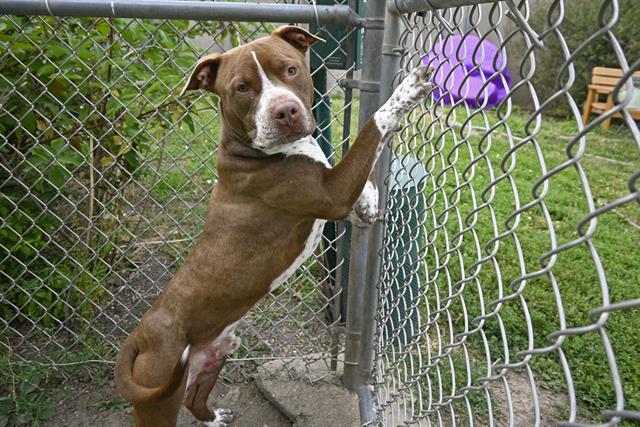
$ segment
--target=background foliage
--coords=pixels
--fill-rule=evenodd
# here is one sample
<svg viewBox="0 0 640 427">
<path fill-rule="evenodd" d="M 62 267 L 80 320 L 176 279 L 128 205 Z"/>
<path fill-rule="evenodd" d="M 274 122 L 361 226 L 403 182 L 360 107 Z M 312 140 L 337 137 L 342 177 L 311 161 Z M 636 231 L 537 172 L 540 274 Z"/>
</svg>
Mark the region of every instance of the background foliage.
<svg viewBox="0 0 640 427">
<path fill-rule="evenodd" d="M 604 4 L 603 18 L 605 23 L 611 19 L 613 12 L 610 1 L 594 0 L 570 1 L 564 0 L 564 19 L 559 29 L 572 53 L 600 27 L 599 16 Z M 592 68 L 599 66 L 620 68 L 620 64 L 616 56 L 608 37 L 604 35 L 597 38 L 587 45 L 577 56 L 574 61 L 575 69 L 575 81 L 570 92 L 581 110 L 586 98 L 587 88 L 590 81 Z M 553 33 L 544 39 L 545 47 L 535 51 L 537 65 L 535 75 L 532 80 L 541 101 L 546 100 L 556 93 L 561 86 L 556 82 L 557 74 L 565 61 L 559 40 Z M 636 0 L 619 0 L 619 20 L 613 30 L 627 56 L 627 61 L 633 62 L 640 51 L 640 39 L 636 24 L 640 21 L 640 9 Z M 540 0 L 533 5 L 530 21 L 531 26 L 540 34 L 556 23 L 559 17 L 559 1 L 554 9 L 549 7 L 555 2 L 551 0 Z M 570 112 L 564 99 L 560 99 L 546 110 L 548 114 L 566 116 Z M 523 52 L 526 48 L 523 41 L 519 37 L 513 51 Z M 566 71 L 562 77 L 562 85 L 568 79 Z M 549 10 L 554 11 L 548 15 Z"/>
<path fill-rule="evenodd" d="M 103 212 L 118 212 L 119 194 L 143 171 L 141 161 L 150 148 L 185 112 L 183 106 L 172 99 L 172 90 L 184 77 L 184 71 L 193 64 L 194 51 L 182 41 L 186 32 L 191 38 L 200 34 L 185 21 L 173 21 L 171 27 L 158 25 L 152 21 L 1 17 L 0 22 L 0 43 L 5 54 L 0 62 L 0 100 L 4 110 L 0 118 L 0 154 L 2 158 L 0 210 L 3 226 L 0 230 L 0 250 L 1 292 L 11 305 L 2 304 L 1 316 L 8 321 L 16 320 L 17 313 L 34 322 L 50 326 L 54 319 L 63 319 L 70 309 L 86 311 L 91 309 L 90 301 L 100 298 L 100 291 L 92 285 L 111 268 L 100 260 L 110 258 L 112 244 L 100 230 L 116 227 L 114 217 Z M 66 291 L 72 281 L 80 292 Z M 181 120 L 193 125 L 188 116 Z M 57 209 L 44 209 L 53 204 Z"/>
</svg>

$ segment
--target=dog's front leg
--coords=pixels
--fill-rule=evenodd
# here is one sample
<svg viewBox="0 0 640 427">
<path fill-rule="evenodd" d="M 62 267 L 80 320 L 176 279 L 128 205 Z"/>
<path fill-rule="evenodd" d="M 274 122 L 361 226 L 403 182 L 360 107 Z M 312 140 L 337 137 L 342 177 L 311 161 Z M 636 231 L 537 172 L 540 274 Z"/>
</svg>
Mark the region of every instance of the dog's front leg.
<svg viewBox="0 0 640 427">
<path fill-rule="evenodd" d="M 426 97 L 434 86 L 429 81 L 433 70 L 422 64 L 412 71 L 400 84 L 389 99 L 364 125 L 354 143 L 342 160 L 333 169 L 319 163 L 310 163 L 306 161 L 293 161 L 283 162 L 279 165 L 272 165 L 269 169 L 271 176 L 255 174 L 253 187 L 258 188 L 265 182 L 269 183 L 261 193 L 261 197 L 267 204 L 282 209 L 327 220 L 341 220 L 347 218 L 352 210 L 365 222 L 372 223 L 377 217 L 377 195 L 372 194 L 376 191 L 371 181 L 360 202 L 356 204 L 366 186 L 374 165 L 388 139 L 396 130 L 402 117 Z M 277 185 L 273 185 L 273 176 L 277 177 Z"/>
<path fill-rule="evenodd" d="M 417 68 L 403 81 L 385 104 L 374 115 L 373 120 L 381 135 L 378 149 L 376 153 L 376 160 L 390 134 L 396 130 L 402 117 L 422 99 L 431 86 L 428 82 L 428 75 L 432 71 L 424 66 Z M 372 171 L 349 216 L 349 220 L 356 226 L 365 226 L 373 223 L 379 218 L 378 191 L 375 181 L 375 175 Z"/>
</svg>

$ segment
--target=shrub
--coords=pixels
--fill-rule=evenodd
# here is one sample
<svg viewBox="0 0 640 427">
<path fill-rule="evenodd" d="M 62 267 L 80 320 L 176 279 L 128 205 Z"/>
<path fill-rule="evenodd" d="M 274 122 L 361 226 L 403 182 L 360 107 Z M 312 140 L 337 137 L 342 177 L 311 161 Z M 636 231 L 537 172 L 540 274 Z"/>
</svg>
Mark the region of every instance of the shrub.
<svg viewBox="0 0 640 427">
<path fill-rule="evenodd" d="M 581 1 L 564 1 L 564 19 L 559 28 L 571 52 L 575 51 L 581 44 L 600 28 L 599 15 L 604 4 L 603 17 L 605 23 L 611 19 L 613 10 L 610 1 L 594 0 L 585 0 Z M 570 91 L 580 110 L 584 102 L 593 67 L 600 66 L 620 68 L 620 64 L 609 39 L 606 34 L 597 38 L 587 45 L 575 58 L 575 81 Z M 533 82 L 541 102 L 555 94 L 568 78 L 568 72 L 563 73 L 560 86 L 556 80 L 558 72 L 565 60 L 558 38 L 552 33 L 544 39 L 545 47 L 535 51 L 537 66 Z M 640 10 L 636 0 L 619 0 L 619 20 L 612 31 L 619 41 L 629 63 L 636 59 L 634 53 L 640 52 L 640 40 L 637 29 L 637 23 L 640 19 Z M 542 0 L 534 5 L 530 21 L 531 25 L 538 33 L 542 33 L 558 20 L 559 13 L 558 2 Z M 570 111 L 563 96 L 547 110 L 547 114 L 568 116 Z M 520 41 L 514 49 L 525 50 L 524 43 Z M 553 10 L 549 17 L 548 10 Z"/>
<path fill-rule="evenodd" d="M 182 40 L 203 33 L 185 21 L 173 21 L 170 26 L 156 22 L 121 19 L 71 19 L 4 16 L 0 18 L 0 145 L 0 185 L 2 192 L 0 199 L 0 292 L 4 299 L 0 314 L 6 322 L 27 320 L 45 325 L 64 318 L 66 312 L 77 311 L 86 318 L 101 294 L 100 283 L 112 267 L 103 260 L 111 258 L 113 231 L 118 228 L 113 213 L 122 211 L 120 194 L 136 175 L 144 171 L 143 158 L 179 119 L 189 123 L 182 105 L 172 98 L 172 89 L 181 83 L 185 71 L 193 64 L 194 50 Z"/>
</svg>

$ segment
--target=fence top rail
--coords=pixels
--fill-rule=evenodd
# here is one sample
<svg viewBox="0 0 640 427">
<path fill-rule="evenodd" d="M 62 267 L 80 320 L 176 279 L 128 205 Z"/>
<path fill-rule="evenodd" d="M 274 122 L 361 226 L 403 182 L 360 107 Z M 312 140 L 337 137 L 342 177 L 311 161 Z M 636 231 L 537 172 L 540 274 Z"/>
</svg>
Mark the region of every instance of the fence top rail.
<svg viewBox="0 0 640 427">
<path fill-rule="evenodd" d="M 306 23 L 329 24 L 343 26 L 352 26 L 359 25 L 361 20 L 356 13 L 346 5 L 314 5 L 263 3 L 207 2 L 189 0 L 1 0 L 0 5 L 0 14 L 54 16 L 142 18 L 151 19 L 175 19 L 232 21 L 290 23 Z"/>
<path fill-rule="evenodd" d="M 397 14 L 403 14 L 416 12 L 420 12 L 428 10 L 444 9 L 448 8 L 495 2 L 499 0 L 387 0 L 388 9 Z"/>
</svg>

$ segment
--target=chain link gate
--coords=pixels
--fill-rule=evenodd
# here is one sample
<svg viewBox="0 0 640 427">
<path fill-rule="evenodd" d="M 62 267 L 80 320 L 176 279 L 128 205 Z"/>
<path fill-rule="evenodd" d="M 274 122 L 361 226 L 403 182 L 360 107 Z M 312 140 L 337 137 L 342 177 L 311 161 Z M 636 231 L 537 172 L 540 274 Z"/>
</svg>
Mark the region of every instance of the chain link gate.
<svg viewBox="0 0 640 427">
<path fill-rule="evenodd" d="M 145 2 L 117 2 L 118 16 L 142 18 L 88 17 L 109 15 L 114 4 L 102 11 L 95 3 L 86 10 L 63 2 L 50 2 L 56 14 L 85 15 L 74 17 L 0 15 L 0 157 L 1 215 L 0 256 L 2 359 L 10 371 L 45 367 L 54 384 L 95 375 L 100 364 L 112 365 L 121 340 L 132 330 L 179 266 L 202 229 L 207 198 L 217 178 L 215 165 L 220 127 L 216 98 L 200 93 L 177 96 L 196 59 L 212 50 L 220 52 L 268 34 L 280 24 L 222 21 L 179 20 L 195 6 L 193 19 L 204 19 L 204 12 L 219 16 L 221 4 L 208 3 L 213 12 L 199 8 L 206 3 L 186 2 L 183 11 L 158 0 L 156 10 L 134 10 Z M 343 257 L 349 246 L 340 243 L 346 229 L 330 226 L 318 251 L 287 283 L 263 299 L 237 326 L 243 343 L 222 374 L 228 381 L 248 380 L 257 366 L 271 360 L 281 360 L 283 369 L 298 359 L 308 365 L 317 361 L 334 362 L 343 351 L 339 336 L 343 324 L 340 303 Z M 344 55 L 359 30 L 347 5 L 322 8 L 309 5 L 283 5 L 240 8 L 245 17 L 286 23 L 290 17 L 310 24 L 332 49 L 310 50 L 313 77 L 324 80 L 324 89 L 316 92 L 314 111 L 321 109 L 324 115 L 318 119 L 318 137 L 334 162 L 349 145 L 353 107 L 358 108 L 349 88 L 343 89 L 338 82 L 352 78 L 357 65 L 348 60 L 341 69 L 328 69 L 321 65 L 329 57 Z M 329 24 L 347 28 L 338 34 L 327 30 Z M 16 1 L 3 7 L 25 7 Z M 8 379 L 2 389 L 10 394 Z"/>
<path fill-rule="evenodd" d="M 637 273 L 624 273 L 639 261 L 640 133 L 626 106 L 631 100 L 632 74 L 640 69 L 639 50 L 624 50 L 618 37 L 626 35 L 618 24 L 639 5 L 609 0 L 590 2 L 552 1 L 449 2 L 427 1 L 393 1 L 385 21 L 385 42 L 402 55 L 391 59 L 394 85 L 421 62 L 434 65 L 441 91 L 412 112 L 392 143 L 385 180 L 388 190 L 383 240 L 379 247 L 381 267 L 378 284 L 372 412 L 364 418 L 372 424 L 434 426 L 474 425 L 527 426 L 629 425 L 640 418 L 639 360 L 637 330 L 640 325 L 640 280 Z M 609 110 L 589 123 L 583 123 L 576 93 L 585 92 L 592 69 L 579 69 L 575 64 L 599 42 L 614 58 L 610 66 L 622 68 L 624 75 L 616 85 Z M 620 142 L 602 133 L 598 126 L 618 113 L 627 130 Z M 492 84 L 508 88 L 503 101 L 490 110 L 487 93 Z M 541 82 L 547 54 L 555 50 L 558 56 L 551 82 Z M 469 91 L 474 73 L 483 83 L 475 98 L 452 93 Z M 577 40 L 574 34 L 576 20 L 590 27 L 587 35 Z M 559 105 L 570 118 L 562 121 L 552 115 Z M 516 98 L 529 104 L 532 111 L 522 112 L 515 105 Z M 504 70 L 508 67 L 515 82 L 509 88 Z M 473 49 L 464 41 L 474 38 L 481 40 Z M 462 69 L 463 82 L 456 87 L 457 69 Z M 496 45 L 495 52 L 483 46 L 486 40 Z M 491 63 L 493 71 L 482 68 L 482 63 Z M 451 47 L 456 36 L 461 42 Z"/>
<path fill-rule="evenodd" d="M 344 226 L 327 231 L 321 250 L 284 285 L 254 308 L 239 328 L 244 347 L 226 367 L 227 379 L 243 379 L 265 360 L 333 360 L 344 350 L 338 337 L 345 311 L 359 315 L 347 320 L 345 382 L 360 395 L 363 422 L 386 425 L 548 425 L 615 424 L 639 418 L 638 361 L 638 288 L 633 251 L 640 247 L 638 205 L 640 133 L 625 107 L 630 102 L 631 76 L 640 66 L 636 51 L 624 51 L 617 39 L 616 27 L 625 11 L 615 0 L 603 0 L 591 36 L 573 45 L 567 43 L 567 1 L 396 0 L 385 13 L 385 2 L 369 0 L 364 20 L 314 5 L 279 5 L 284 21 L 314 23 L 323 38 L 333 37 L 324 25 L 332 22 L 347 28 L 332 53 L 311 51 L 311 63 L 323 61 L 338 50 L 353 55 L 352 45 L 341 43 L 357 33 L 356 25 L 368 26 L 362 82 L 353 81 L 353 62 L 344 70 L 314 70 L 314 82 L 326 82 L 326 91 L 317 92 L 315 109 L 330 113 L 319 122 L 318 137 L 339 152 L 348 145 L 357 98 L 352 101 L 351 87 L 361 89 L 362 110 L 375 110 L 379 78 L 381 101 L 411 68 L 441 53 L 452 70 L 462 67 L 466 53 L 442 48 L 453 35 L 492 41 L 504 58 L 495 73 L 480 73 L 484 84 L 504 80 L 503 70 L 509 64 L 514 81 L 502 103 L 492 110 L 466 100 L 445 104 L 446 93 L 414 110 L 381 158 L 380 179 L 386 218 L 369 232 L 354 230 L 351 258 L 351 312 L 340 299 L 341 284 L 346 280 Z M 172 15 L 159 0 L 153 12 L 122 8 L 122 18 L 68 18 L 3 16 L 0 20 L 1 219 L 2 350 L 15 366 L 50 366 L 68 377 L 77 369 L 112 362 L 117 346 L 172 275 L 201 229 L 207 195 L 216 178 L 215 163 L 219 126 L 215 99 L 203 95 L 175 96 L 195 58 L 213 49 L 221 51 L 269 32 L 273 26 L 229 21 L 213 23 L 165 19 Z M 614 107 L 585 126 L 575 99 L 576 57 L 604 38 L 625 74 L 613 93 Z M 552 96 L 542 95 L 544 84 L 536 80 L 543 53 L 555 49 L 562 56 Z M 605 138 L 596 127 L 619 112 L 631 136 Z M 235 7 L 227 3 L 210 4 L 199 12 L 216 16 Z M 568 124 L 549 116 L 553 106 L 564 105 L 572 118 Z M 102 17 L 130 2 L 106 2 Z M 515 106 L 517 96 L 529 102 L 532 112 L 522 112 Z M 255 4 L 245 17 L 274 12 Z M 42 1 L 40 14 L 52 14 L 47 8 L 66 1 Z M 534 10 L 543 10 L 544 24 L 534 24 Z M 464 77 L 478 70 L 476 58 Z M 382 50 L 382 67 L 372 59 Z M 361 383 L 372 382 L 373 394 Z"/>
</svg>

